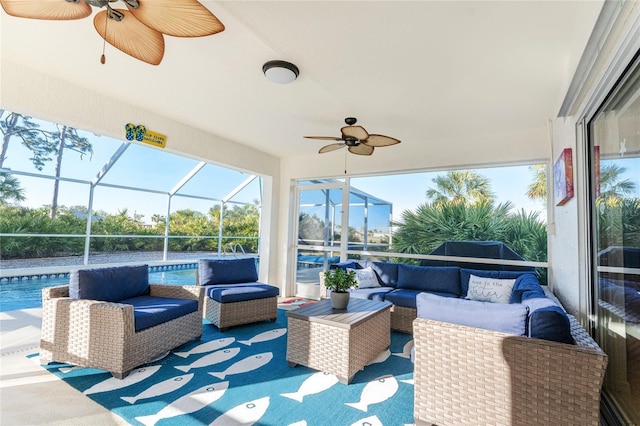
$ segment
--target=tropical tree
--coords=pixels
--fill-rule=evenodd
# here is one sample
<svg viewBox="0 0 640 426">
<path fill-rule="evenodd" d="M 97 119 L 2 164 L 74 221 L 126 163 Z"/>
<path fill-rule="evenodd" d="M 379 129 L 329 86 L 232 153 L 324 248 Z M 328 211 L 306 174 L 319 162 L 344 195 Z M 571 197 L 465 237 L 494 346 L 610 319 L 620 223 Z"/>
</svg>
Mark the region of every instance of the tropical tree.
<svg viewBox="0 0 640 426">
<path fill-rule="evenodd" d="M 75 128 L 70 127 L 63 125 L 57 125 L 58 130 L 57 139 L 56 161 L 55 172 L 55 176 L 50 215 L 53 220 L 55 218 L 58 205 L 59 180 L 60 176 L 62 161 L 65 150 L 66 148 L 79 153 L 82 158 L 86 153 L 93 154 L 93 150 L 92 145 L 87 138 L 80 136 Z"/>
<path fill-rule="evenodd" d="M 495 197 L 490 188 L 490 184 L 488 179 L 474 171 L 467 170 L 457 171 L 449 171 L 444 175 L 438 175 L 431 180 L 435 184 L 435 188 L 429 188 L 426 192 L 427 199 L 436 204 L 441 204 L 451 202 L 457 204 L 470 205 L 492 201 Z"/>
<path fill-rule="evenodd" d="M 25 200 L 27 198 L 24 195 L 24 189 L 20 185 L 18 179 L 12 175 L 5 172 L 0 172 L 0 205 L 5 205 L 12 204 L 12 202 L 18 203 Z"/>
<path fill-rule="evenodd" d="M 540 200 L 544 203 L 546 203 L 547 197 L 547 171 L 546 165 L 542 164 L 534 165 L 529 167 L 533 174 L 533 181 L 529 185 L 526 194 L 529 199 L 536 200 Z"/>
<path fill-rule="evenodd" d="M 54 137 L 51 132 L 40 129 L 38 124 L 33 121 L 31 117 L 7 111 L 0 109 L 0 130 L 3 136 L 2 144 L 2 148 L 0 152 L 0 168 L 4 167 L 4 163 L 8 149 L 9 143 L 12 138 L 17 137 L 25 147 L 31 151 L 33 155 L 30 159 L 38 170 L 42 170 L 46 161 L 51 161 L 50 154 L 55 151 L 55 144 Z"/>
<path fill-rule="evenodd" d="M 614 163 L 610 163 L 602 166 L 600 174 L 600 194 L 596 202 L 597 205 L 603 203 L 609 206 L 620 206 L 625 198 L 633 194 L 636 188 L 635 183 L 627 179 L 621 180 L 621 176 L 627 169 Z"/>
</svg>

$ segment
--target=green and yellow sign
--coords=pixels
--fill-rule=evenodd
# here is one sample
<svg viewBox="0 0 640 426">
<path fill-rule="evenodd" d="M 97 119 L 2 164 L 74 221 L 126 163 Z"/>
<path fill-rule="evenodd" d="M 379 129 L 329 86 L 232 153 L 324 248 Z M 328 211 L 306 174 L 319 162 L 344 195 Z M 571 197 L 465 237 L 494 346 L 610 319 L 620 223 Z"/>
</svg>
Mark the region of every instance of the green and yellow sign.
<svg viewBox="0 0 640 426">
<path fill-rule="evenodd" d="M 145 126 L 141 125 L 135 125 L 131 123 L 127 123 L 125 127 L 125 136 L 127 140 L 134 140 L 152 145 L 157 147 L 164 148 L 166 144 L 166 136 L 163 134 L 155 132 L 148 130 Z"/>
</svg>

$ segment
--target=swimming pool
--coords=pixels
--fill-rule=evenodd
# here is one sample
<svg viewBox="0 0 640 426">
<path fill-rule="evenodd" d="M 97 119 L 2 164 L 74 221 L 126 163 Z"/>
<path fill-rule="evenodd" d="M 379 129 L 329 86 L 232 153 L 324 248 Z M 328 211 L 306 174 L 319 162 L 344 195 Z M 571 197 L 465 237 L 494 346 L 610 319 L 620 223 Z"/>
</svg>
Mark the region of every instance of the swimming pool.
<svg viewBox="0 0 640 426">
<path fill-rule="evenodd" d="M 46 287 L 69 284 L 69 278 L 68 274 L 55 274 L 59 276 L 26 276 L 6 282 L 0 283 L 0 312 L 10 311 L 19 309 L 36 308 L 42 306 L 42 295 L 41 290 Z M 196 284 L 196 264 L 190 264 L 186 265 L 158 266 L 151 266 L 149 274 L 149 282 L 175 285 Z"/>
</svg>

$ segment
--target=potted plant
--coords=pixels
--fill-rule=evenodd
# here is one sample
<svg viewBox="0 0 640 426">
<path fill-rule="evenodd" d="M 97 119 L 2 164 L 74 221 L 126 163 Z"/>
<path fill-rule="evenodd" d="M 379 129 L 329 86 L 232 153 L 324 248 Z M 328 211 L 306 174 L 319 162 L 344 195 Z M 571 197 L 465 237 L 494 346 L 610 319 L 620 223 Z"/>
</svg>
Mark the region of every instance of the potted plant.
<svg viewBox="0 0 640 426">
<path fill-rule="evenodd" d="M 351 288 L 357 287 L 356 273 L 352 270 L 347 270 L 340 268 L 335 269 L 324 272 L 324 282 L 325 288 L 331 291 L 330 295 L 332 307 L 335 309 L 346 309 L 347 305 L 348 305 L 350 293 L 347 291 Z"/>
</svg>

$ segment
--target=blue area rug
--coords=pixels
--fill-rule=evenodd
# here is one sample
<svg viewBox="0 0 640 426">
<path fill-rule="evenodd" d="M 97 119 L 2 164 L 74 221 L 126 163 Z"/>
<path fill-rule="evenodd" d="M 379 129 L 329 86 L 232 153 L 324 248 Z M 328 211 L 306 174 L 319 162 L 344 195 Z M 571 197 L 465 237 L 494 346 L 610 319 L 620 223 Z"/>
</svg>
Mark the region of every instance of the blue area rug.
<svg viewBox="0 0 640 426">
<path fill-rule="evenodd" d="M 118 380 L 102 370 L 74 367 L 67 364 L 49 364 L 46 368 L 79 391 L 133 425 L 267 425 L 271 426 L 294 425 L 400 425 L 413 424 L 413 366 L 409 358 L 409 352 L 413 343 L 411 335 L 391 332 L 391 347 L 356 375 L 348 386 L 338 382 L 336 377 L 302 366 L 288 367 L 286 361 L 286 334 L 287 320 L 284 310 L 279 309 L 277 321 L 234 327 L 223 333 L 205 320 L 202 340 L 190 342 L 177 349 L 161 360 L 136 369 L 126 379 Z"/>
</svg>

